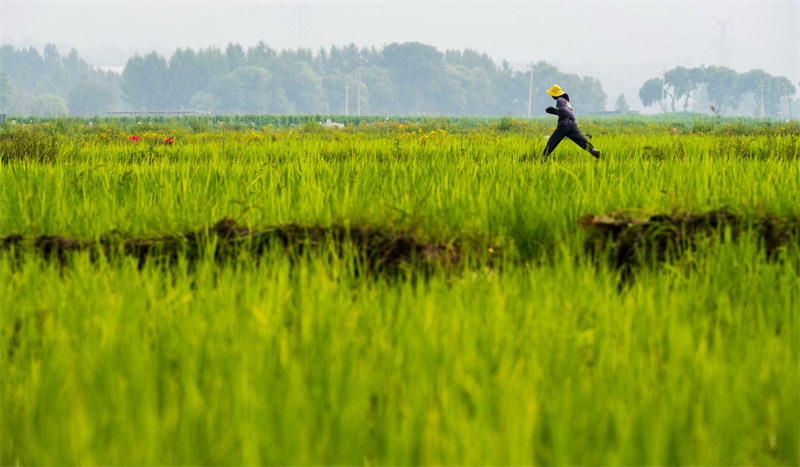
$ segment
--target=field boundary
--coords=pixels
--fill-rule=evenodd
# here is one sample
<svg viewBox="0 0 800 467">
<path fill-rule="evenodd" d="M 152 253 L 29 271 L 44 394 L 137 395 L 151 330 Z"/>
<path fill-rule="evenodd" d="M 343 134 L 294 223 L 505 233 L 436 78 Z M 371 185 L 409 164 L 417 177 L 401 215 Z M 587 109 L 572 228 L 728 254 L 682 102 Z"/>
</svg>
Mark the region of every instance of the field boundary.
<svg viewBox="0 0 800 467">
<path fill-rule="evenodd" d="M 52 260 L 65 261 L 69 253 L 76 251 L 102 251 L 106 256 L 125 255 L 137 258 L 142 268 L 148 259 L 175 261 L 182 256 L 191 261 L 203 258 L 222 260 L 234 258 L 246 252 L 258 256 L 264 255 L 274 244 L 299 255 L 306 251 L 323 250 L 342 256 L 348 248 L 371 270 L 393 270 L 404 264 L 424 264 L 448 267 L 458 266 L 469 249 L 460 238 L 448 243 L 426 241 L 413 232 L 397 231 L 369 226 L 322 226 L 290 224 L 261 228 L 249 228 L 227 217 L 208 227 L 179 234 L 149 237 L 125 237 L 118 234 L 105 235 L 96 240 L 73 239 L 58 235 L 41 235 L 33 238 L 15 234 L 0 238 L 0 253 L 35 251 Z M 793 244 L 800 250 L 800 216 L 780 217 L 770 214 L 754 217 L 739 216 L 724 209 L 695 214 L 684 212 L 672 215 L 662 214 L 647 215 L 638 210 L 627 209 L 598 215 L 588 214 L 581 217 L 574 232 L 583 232 L 584 252 L 594 259 L 607 258 L 613 267 L 625 270 L 654 261 L 662 262 L 684 251 L 696 249 L 699 238 L 727 236 L 734 240 L 750 231 L 761 243 L 768 259 L 775 259 L 781 250 Z M 497 258 L 500 248 L 491 244 L 471 248 L 492 253 L 490 259 Z"/>
</svg>

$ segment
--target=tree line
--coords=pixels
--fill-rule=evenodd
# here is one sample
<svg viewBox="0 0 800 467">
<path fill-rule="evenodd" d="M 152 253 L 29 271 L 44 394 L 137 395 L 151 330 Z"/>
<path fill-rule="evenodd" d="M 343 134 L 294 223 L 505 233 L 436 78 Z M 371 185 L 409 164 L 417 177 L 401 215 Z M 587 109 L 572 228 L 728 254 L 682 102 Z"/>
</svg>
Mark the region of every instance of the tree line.
<svg viewBox="0 0 800 467">
<path fill-rule="evenodd" d="M 105 72 L 89 66 L 74 50 L 62 57 L 54 45 L 48 43 L 42 56 L 33 48 L 19 50 L 7 45 L 0 49 L 0 113 L 19 115 L 62 115 L 93 116 L 108 111 L 127 111 L 199 110 L 220 114 L 302 114 L 492 116 L 527 116 L 532 71 L 532 115 L 538 115 L 552 100 L 543 92 L 555 82 L 569 90 L 582 113 L 605 111 L 606 95 L 597 79 L 564 72 L 545 62 L 540 62 L 523 71 L 513 70 L 506 60 L 497 65 L 489 56 L 470 49 L 441 51 L 422 43 L 394 43 L 379 49 L 350 45 L 319 50 L 315 53 L 308 49 L 278 51 L 262 43 L 246 49 L 238 44 L 229 44 L 226 48 L 178 49 L 168 58 L 154 52 L 129 58 L 122 73 Z"/>
<path fill-rule="evenodd" d="M 690 68 L 680 66 L 665 72 L 662 76 L 647 80 L 639 91 L 639 96 L 644 106 L 658 106 L 664 111 L 689 111 L 692 103 L 696 111 L 710 111 L 717 115 L 731 115 L 735 109 L 740 114 L 757 116 L 786 117 L 791 110 L 789 106 L 796 90 L 790 80 L 785 77 L 775 77 L 761 70 L 753 70 L 743 73 L 738 73 L 730 68 L 718 66 Z"/>
<path fill-rule="evenodd" d="M 100 70 L 81 59 L 75 49 L 62 56 L 54 44 L 47 44 L 41 54 L 33 47 L 17 49 L 10 45 L 0 46 L 0 113 L 11 115 L 57 115 L 96 116 L 108 111 L 162 111 L 195 110 L 221 114 L 280 114 L 496 116 L 527 116 L 531 89 L 531 115 L 536 116 L 553 101 L 543 92 L 555 82 L 570 92 L 575 107 L 583 114 L 605 111 L 607 97 L 598 79 L 563 72 L 542 60 L 524 70 L 514 70 L 506 60 L 498 64 L 487 55 L 470 49 L 441 51 L 421 43 L 394 43 L 378 49 L 350 45 L 318 49 L 276 50 L 262 42 L 246 49 L 238 44 L 230 44 L 225 48 L 177 49 L 169 58 L 154 52 L 130 57 L 121 73 Z M 759 69 L 740 74 L 726 67 L 675 68 L 645 82 L 638 94 L 644 106 L 657 106 L 663 111 L 700 111 L 726 115 L 736 110 L 745 115 L 785 116 L 785 98 L 795 95 L 795 87 L 784 77 L 774 77 Z M 614 107 L 625 112 L 629 107 L 621 94 Z"/>
<path fill-rule="evenodd" d="M 118 104 L 121 76 L 116 73 L 103 71 L 90 65 L 78 56 L 78 52 L 73 48 L 67 55 L 61 55 L 54 44 L 47 44 L 41 54 L 33 47 L 18 50 L 9 45 L 0 46 L 0 113 L 23 116 L 34 115 L 44 116 L 57 115 L 67 115 L 90 116 L 111 108 Z"/>
</svg>

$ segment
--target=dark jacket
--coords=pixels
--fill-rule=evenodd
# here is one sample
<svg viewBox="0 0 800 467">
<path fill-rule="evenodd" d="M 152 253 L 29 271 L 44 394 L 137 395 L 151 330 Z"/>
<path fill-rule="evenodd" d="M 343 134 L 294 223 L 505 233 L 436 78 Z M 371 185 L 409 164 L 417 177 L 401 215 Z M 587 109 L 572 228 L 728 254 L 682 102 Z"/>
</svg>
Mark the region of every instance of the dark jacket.
<svg viewBox="0 0 800 467">
<path fill-rule="evenodd" d="M 567 100 L 563 97 L 558 97 L 556 100 L 555 110 L 556 108 L 556 115 L 558 115 L 558 121 L 557 125 L 562 126 L 577 125 L 577 123 L 571 106 Z"/>
</svg>

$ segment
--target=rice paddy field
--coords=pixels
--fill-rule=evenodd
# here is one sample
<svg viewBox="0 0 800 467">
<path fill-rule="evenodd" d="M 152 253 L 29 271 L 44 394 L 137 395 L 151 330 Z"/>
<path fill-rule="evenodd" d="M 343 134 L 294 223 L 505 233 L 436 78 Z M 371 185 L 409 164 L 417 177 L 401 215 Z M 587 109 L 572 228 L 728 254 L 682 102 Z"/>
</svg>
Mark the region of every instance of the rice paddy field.
<svg viewBox="0 0 800 467">
<path fill-rule="evenodd" d="M 375 120 L 331 130 L 314 122 L 276 127 L 230 116 L 228 122 L 211 119 L 61 120 L 2 126 L 0 143 L 0 465 L 255 465 L 522 465 L 799 465 L 800 453 L 800 128 L 797 123 L 597 118 L 580 123 L 604 156 L 598 161 L 566 139 L 545 164 L 539 156 L 552 129 L 547 120 Z"/>
</svg>

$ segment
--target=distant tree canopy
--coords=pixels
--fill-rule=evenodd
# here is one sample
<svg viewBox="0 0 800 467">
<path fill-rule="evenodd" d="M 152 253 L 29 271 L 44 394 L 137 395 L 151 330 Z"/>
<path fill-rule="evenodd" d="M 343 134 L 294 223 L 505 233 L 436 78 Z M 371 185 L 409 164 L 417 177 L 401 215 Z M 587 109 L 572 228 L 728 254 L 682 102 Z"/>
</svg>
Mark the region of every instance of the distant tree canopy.
<svg viewBox="0 0 800 467">
<path fill-rule="evenodd" d="M 53 116 L 69 114 L 76 115 L 93 115 L 103 111 L 116 110 L 121 103 L 119 98 L 121 77 L 116 73 L 103 71 L 90 65 L 79 57 L 77 52 L 74 48 L 66 55 L 61 55 L 55 45 L 47 43 L 41 55 L 34 47 L 18 50 L 9 45 L 0 46 L 0 114 Z M 93 85 L 98 92 L 96 95 L 86 94 L 87 89 Z M 84 103 L 80 96 L 85 96 L 88 100 Z"/>
<path fill-rule="evenodd" d="M 740 109 L 749 115 L 760 116 L 763 108 L 763 115 L 772 117 L 785 116 L 787 100 L 795 95 L 796 90 L 793 84 L 785 77 L 774 77 L 761 70 L 752 70 L 745 73 L 738 73 L 728 68 L 712 66 L 695 68 L 677 67 L 666 72 L 662 77 L 652 78 L 645 82 L 639 92 L 639 96 L 644 106 L 659 105 L 663 111 L 688 111 L 692 100 L 704 100 L 713 114 L 724 115 L 748 102 L 754 106 L 750 109 Z"/>
<path fill-rule="evenodd" d="M 168 58 L 155 53 L 130 57 L 122 73 L 105 72 L 90 66 L 73 50 L 63 57 L 54 45 L 48 44 L 41 55 L 35 48 L 17 50 L 10 46 L 0 48 L 0 114 L 63 114 L 89 116 L 112 110 L 195 110 L 234 114 L 309 114 L 316 113 L 378 115 L 519 115 L 527 115 L 530 71 L 513 71 L 506 61 L 498 65 L 489 56 L 470 49 L 441 51 L 421 43 L 394 43 L 381 48 L 359 48 L 352 44 L 321 49 L 315 53 L 307 49 L 276 51 L 262 42 L 246 49 L 236 43 L 223 48 L 178 49 Z M 552 103 L 544 91 L 556 82 L 568 91 L 575 106 L 582 114 L 604 111 L 607 97 L 598 80 L 565 73 L 542 61 L 533 66 L 533 90 L 532 115 L 543 115 L 542 110 Z"/>
<path fill-rule="evenodd" d="M 246 50 L 237 44 L 230 44 L 222 51 L 216 48 L 195 51 L 178 49 L 169 60 L 148 55 L 129 59 L 123 74 L 123 93 L 127 102 L 135 108 L 145 110 L 162 110 L 168 107 L 177 110 L 202 110 L 217 113 L 266 113 L 301 114 L 310 113 L 420 115 L 526 115 L 530 79 L 527 72 L 515 72 L 506 64 L 499 66 L 486 55 L 472 50 L 441 52 L 429 45 L 414 42 L 389 44 L 382 49 L 359 48 L 352 44 L 342 47 L 321 48 L 316 54 L 306 49 L 277 51 L 261 43 Z M 541 61 L 533 68 L 535 115 L 541 115 L 541 109 L 551 104 L 544 90 L 556 82 L 570 90 L 574 102 L 585 113 L 605 111 L 606 95 L 597 79 L 564 73 Z"/>
<path fill-rule="evenodd" d="M 224 48 L 178 49 L 168 58 L 155 53 L 130 57 L 121 73 L 103 71 L 82 60 L 74 48 L 63 56 L 54 44 L 47 44 L 41 53 L 34 48 L 17 49 L 8 45 L 0 47 L 0 113 L 15 115 L 99 115 L 106 111 L 131 110 L 198 110 L 221 114 L 330 114 L 371 115 L 526 116 L 532 75 L 531 116 L 543 116 L 543 109 L 553 103 L 544 90 L 557 83 L 570 94 L 572 104 L 581 115 L 606 111 L 607 96 L 597 78 L 563 72 L 542 60 L 526 70 L 513 70 L 506 61 L 496 63 L 489 56 L 470 49 L 440 51 L 431 46 L 416 42 L 389 44 L 380 49 L 346 45 L 320 49 L 315 53 L 308 49 L 278 51 L 261 42 L 247 49 L 238 44 L 229 44 Z M 701 111 L 722 114 L 737 109 L 749 115 L 777 116 L 785 112 L 784 96 L 794 97 L 796 89 L 785 77 L 774 77 L 759 69 L 740 74 L 725 67 L 675 68 L 645 82 L 638 94 L 644 106 L 657 106 L 663 111 L 684 111 L 702 105 Z M 624 97 L 613 104 L 618 110 L 629 107 Z"/>
</svg>

